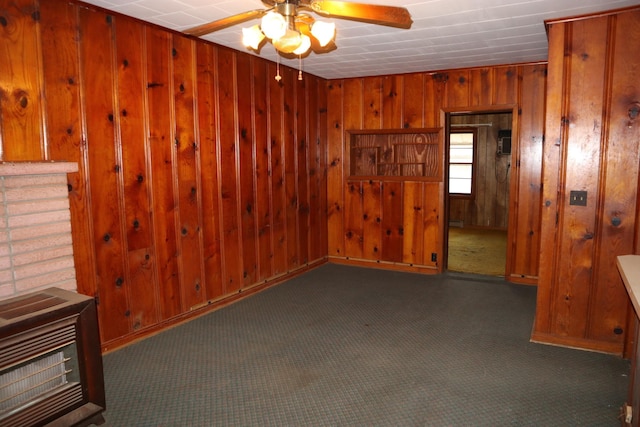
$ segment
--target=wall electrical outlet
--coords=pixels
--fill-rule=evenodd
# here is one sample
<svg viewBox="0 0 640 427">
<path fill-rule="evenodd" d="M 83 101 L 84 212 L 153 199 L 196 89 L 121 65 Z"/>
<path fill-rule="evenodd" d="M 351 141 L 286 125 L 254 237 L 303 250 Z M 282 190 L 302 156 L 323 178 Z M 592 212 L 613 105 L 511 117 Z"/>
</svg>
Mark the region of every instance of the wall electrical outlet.
<svg viewBox="0 0 640 427">
<path fill-rule="evenodd" d="M 632 424 L 631 423 L 633 419 L 633 411 L 631 406 L 627 405 L 624 406 L 625 412 L 625 423 L 630 424 Z"/>
<path fill-rule="evenodd" d="M 570 205 L 581 206 L 587 206 L 587 191 L 571 191 L 570 194 Z"/>
</svg>

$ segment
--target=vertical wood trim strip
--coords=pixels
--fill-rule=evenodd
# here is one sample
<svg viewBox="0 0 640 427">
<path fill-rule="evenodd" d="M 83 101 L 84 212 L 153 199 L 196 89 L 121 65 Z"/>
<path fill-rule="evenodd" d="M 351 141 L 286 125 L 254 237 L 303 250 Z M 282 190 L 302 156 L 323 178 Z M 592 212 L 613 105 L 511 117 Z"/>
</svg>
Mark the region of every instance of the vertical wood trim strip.
<svg viewBox="0 0 640 427">
<path fill-rule="evenodd" d="M 592 273 L 588 284 L 589 288 L 585 323 L 587 326 L 585 332 L 585 338 L 591 338 L 594 319 L 594 312 L 599 304 L 595 301 L 597 293 L 601 270 L 600 265 L 597 261 L 602 255 L 602 240 L 603 226 L 602 222 L 608 215 L 604 212 L 607 182 L 607 164 L 605 160 L 608 154 L 609 146 L 609 135 L 611 115 L 613 64 L 616 49 L 615 24 L 615 16 L 608 16 L 607 21 L 605 52 L 605 67 L 603 76 L 604 80 L 602 98 L 603 100 L 600 121 L 602 127 L 599 140 L 600 154 L 598 161 L 598 178 L 595 205 L 595 218 L 600 220 L 595 221 L 593 233 Z"/>
<path fill-rule="evenodd" d="M 42 48 L 43 48 L 42 37 L 41 18 L 37 18 L 35 27 L 36 47 L 36 53 L 38 76 L 38 95 L 39 99 L 38 106 L 40 114 L 40 148 L 41 158 L 44 160 L 50 160 L 49 156 L 48 139 L 48 134 L 47 130 L 48 126 L 45 106 L 46 100 L 44 73 L 43 64 L 44 62 Z M 40 0 L 34 0 L 36 10 L 40 17 Z M 1 133 L 0 131 L 0 148 L 1 146 Z M 1 155 L 1 147 L 0 149 L 0 157 Z"/>
<path fill-rule="evenodd" d="M 305 207 L 306 211 L 304 229 L 306 235 L 305 256 L 301 263 L 308 264 L 312 257 L 311 242 L 312 244 L 311 231 L 311 216 L 318 214 L 311 211 L 312 177 L 310 174 L 311 168 L 311 162 L 314 144 L 312 142 L 311 130 L 312 128 L 310 124 L 311 120 L 311 96 L 310 91 L 317 89 L 317 79 L 311 80 L 312 84 L 309 84 L 309 79 L 307 79 L 304 88 L 304 119 L 303 123 L 306 124 L 304 131 L 305 139 L 305 147 L 306 147 L 304 159 L 305 165 L 305 178 L 304 183 L 306 187 L 306 194 Z"/>
<path fill-rule="evenodd" d="M 240 152 L 239 117 L 238 92 L 238 79 L 237 52 L 232 53 L 232 70 L 231 74 L 232 78 L 234 122 L 234 148 L 235 172 L 235 187 L 236 193 L 235 197 L 236 203 L 236 223 L 238 227 L 237 237 L 238 243 L 238 256 L 240 279 L 242 279 L 244 269 L 244 265 L 242 233 L 242 216 L 240 202 L 242 199 L 241 191 L 242 191 L 241 185 Z M 241 287 L 241 282 L 236 285 Z"/>
<path fill-rule="evenodd" d="M 145 137 L 144 146 L 145 166 L 147 173 L 147 183 L 148 187 L 147 196 L 148 198 L 147 203 L 151 211 L 149 216 L 150 248 L 154 262 L 153 263 L 152 276 L 154 293 L 153 297 L 154 307 L 154 314 L 156 321 L 162 318 L 161 301 L 160 295 L 163 288 L 159 286 L 159 276 L 157 257 L 157 236 L 154 230 L 156 230 L 156 216 L 152 214 L 154 203 L 154 194 L 152 186 L 153 179 L 152 157 L 150 125 L 150 118 L 149 99 L 144 87 L 142 88 L 144 95 L 141 100 L 143 107 L 143 124 L 144 128 L 143 133 Z M 141 81 L 143 85 L 149 81 L 147 64 L 148 62 L 148 50 L 149 46 L 148 33 L 147 29 L 142 27 L 142 46 L 141 50 L 142 70 L 142 76 Z"/>
<path fill-rule="evenodd" d="M 191 70 L 192 110 L 192 120 L 194 151 L 195 169 L 196 201 L 197 210 L 196 217 L 197 222 L 196 227 L 199 270 L 197 280 L 200 288 L 197 292 L 199 295 L 199 304 L 207 300 L 205 271 L 204 250 L 203 222 L 202 171 L 201 159 L 202 147 L 199 124 L 198 120 L 199 116 L 198 65 L 198 59 L 196 42 L 190 42 L 191 55 Z"/>
<path fill-rule="evenodd" d="M 327 139 L 328 143 L 327 152 L 327 211 L 328 255 L 340 257 L 345 255 L 343 234 L 344 224 L 343 208 L 344 204 L 344 190 L 343 185 L 346 173 L 344 169 L 344 157 L 349 155 L 344 150 L 345 144 L 344 137 L 345 130 L 344 115 L 345 80 L 337 80 L 328 83 L 327 97 L 328 101 L 328 125 Z"/>
<path fill-rule="evenodd" d="M 560 174 L 561 149 L 564 139 L 561 120 L 566 108 L 563 98 L 567 90 L 568 71 L 564 56 L 570 34 L 566 24 L 552 24 L 549 28 L 549 56 L 550 60 L 547 78 L 545 133 L 543 148 L 543 205 L 541 219 L 541 241 L 547 242 L 547 249 L 541 252 L 537 298 L 537 313 L 534 325 L 534 334 L 539 333 L 545 334 L 550 332 L 552 317 L 551 305 L 555 297 L 554 285 L 557 255 L 557 228 L 559 212 Z"/>
<path fill-rule="evenodd" d="M 291 101 L 292 109 L 288 110 L 292 113 L 289 117 L 292 124 L 293 122 L 293 133 L 291 142 L 293 145 L 293 159 L 291 159 L 295 178 L 293 184 L 295 203 L 294 228 L 295 232 L 293 238 L 293 242 L 295 245 L 295 251 L 291 252 L 295 259 L 288 267 L 290 271 L 299 266 L 302 260 L 300 258 L 300 219 L 301 209 L 303 202 L 300 197 L 299 172 L 300 168 L 299 161 L 299 125 L 298 116 L 300 112 L 299 95 L 301 83 L 297 80 L 292 81 L 293 90 L 289 93 L 293 95 Z M 293 78 L 294 73 L 291 73 L 289 77 Z M 292 241 L 290 235 L 288 241 Z"/>
<path fill-rule="evenodd" d="M 215 113 L 214 114 L 215 141 L 212 141 L 215 145 L 216 176 L 217 188 L 216 188 L 218 212 L 217 212 L 219 236 L 220 263 L 221 277 L 221 289 L 223 296 L 227 291 L 227 280 L 228 274 L 225 253 L 225 236 L 223 212 L 222 187 L 222 183 L 221 176 L 222 172 L 221 157 L 221 135 L 220 112 L 220 90 L 219 81 L 220 77 L 219 62 L 219 48 L 213 47 L 213 87 L 214 92 L 213 96 Z"/>
<path fill-rule="evenodd" d="M 126 217 L 124 197 L 123 164 L 121 129 L 119 97 L 117 95 L 119 91 L 118 77 L 117 52 L 117 42 L 116 40 L 118 28 L 116 16 L 112 16 L 111 34 L 110 41 L 111 45 L 110 49 L 112 86 L 111 90 L 113 107 L 114 145 L 115 160 L 117 169 L 115 174 L 117 185 L 116 190 L 119 218 L 120 238 L 120 250 L 122 254 L 127 254 L 129 250 L 126 240 Z M 123 274 L 125 283 L 122 287 L 127 307 L 131 307 L 131 299 L 130 290 L 131 282 L 128 273 L 130 270 L 129 260 L 127 256 L 122 256 L 123 268 Z M 130 331 L 132 328 L 132 316 L 127 316 Z"/>
<path fill-rule="evenodd" d="M 547 121 L 553 117 L 556 121 L 560 116 L 559 131 L 559 138 L 557 142 L 558 152 L 554 160 L 557 171 L 553 171 L 555 185 L 553 189 L 555 202 L 555 218 L 549 218 L 542 222 L 553 230 L 549 233 L 552 237 L 553 246 L 548 279 L 548 286 L 550 291 L 548 319 L 546 332 L 551 332 L 558 295 L 557 277 L 558 261 L 558 250 L 561 243 L 559 236 L 563 235 L 563 212 L 564 200 L 562 189 L 566 180 L 566 165 L 564 159 L 566 158 L 568 134 L 568 126 L 564 123 L 569 109 L 569 100 L 571 73 L 571 56 L 566 54 L 572 49 L 572 24 L 563 24 L 562 28 L 564 33 L 562 41 L 562 64 L 560 80 L 561 98 L 558 104 L 559 110 L 557 115 L 547 116 Z M 555 228 L 550 226 L 555 223 Z"/>
<path fill-rule="evenodd" d="M 260 238 L 259 221 L 257 217 L 259 211 L 258 207 L 257 188 L 257 147 L 256 104 L 256 90 L 254 77 L 255 65 L 255 57 L 251 56 L 249 59 L 249 73 L 251 100 L 251 125 L 252 129 L 251 133 L 252 137 L 252 191 L 253 207 L 252 209 L 254 229 L 254 244 L 255 262 L 256 268 L 254 273 L 253 284 L 262 276 L 262 271 L 260 251 Z"/>
<path fill-rule="evenodd" d="M 270 79 L 269 66 L 265 66 L 266 73 L 264 79 L 266 102 L 266 121 L 267 125 L 266 130 L 266 139 L 265 143 L 267 148 L 267 156 L 268 182 L 269 222 L 270 248 L 270 272 L 272 275 L 276 275 L 275 258 L 275 246 L 274 215 L 273 177 L 272 138 L 272 110 L 271 105 L 272 93 L 272 89 L 269 83 Z"/>
<path fill-rule="evenodd" d="M 180 229 L 181 219 L 179 197 L 179 183 L 177 143 L 176 118 L 177 116 L 176 110 L 175 87 L 175 58 L 176 52 L 175 39 L 179 35 L 173 34 L 170 36 L 172 53 L 170 62 L 169 77 L 168 81 L 170 101 L 170 124 L 171 162 L 173 198 L 176 213 L 174 217 L 174 231 L 177 253 L 179 254 L 183 252 L 182 248 L 183 244 L 180 234 Z M 177 273 L 179 285 L 180 309 L 183 312 L 187 310 L 184 292 L 185 286 L 181 272 L 184 270 L 183 260 L 180 255 L 176 259 L 178 269 Z"/>
</svg>

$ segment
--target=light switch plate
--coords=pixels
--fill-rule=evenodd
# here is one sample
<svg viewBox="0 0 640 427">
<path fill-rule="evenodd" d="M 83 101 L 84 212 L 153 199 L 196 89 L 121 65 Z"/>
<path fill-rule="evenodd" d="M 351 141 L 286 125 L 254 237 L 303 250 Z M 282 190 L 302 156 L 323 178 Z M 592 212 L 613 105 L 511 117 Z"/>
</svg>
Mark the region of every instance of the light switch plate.
<svg viewBox="0 0 640 427">
<path fill-rule="evenodd" d="M 570 194 L 570 205 L 581 206 L 587 206 L 587 191 L 571 191 Z"/>
</svg>

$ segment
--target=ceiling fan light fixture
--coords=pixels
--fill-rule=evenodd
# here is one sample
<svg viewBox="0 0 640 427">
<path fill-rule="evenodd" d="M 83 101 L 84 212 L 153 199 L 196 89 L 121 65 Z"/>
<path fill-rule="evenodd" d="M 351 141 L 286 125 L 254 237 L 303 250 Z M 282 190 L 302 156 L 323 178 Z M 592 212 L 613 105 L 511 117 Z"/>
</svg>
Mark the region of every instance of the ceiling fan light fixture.
<svg viewBox="0 0 640 427">
<path fill-rule="evenodd" d="M 299 32 L 294 30 L 288 29 L 285 35 L 277 39 L 272 39 L 272 43 L 277 50 L 286 53 L 292 53 L 302 45 L 303 41 L 302 36 Z"/>
<path fill-rule="evenodd" d="M 198 37 L 253 19 L 261 19 L 260 25 L 244 29 L 242 40 L 244 45 L 257 51 L 267 37 L 279 53 L 288 54 L 295 53 L 301 55 L 312 49 L 319 53 L 325 53 L 333 49 L 327 47 L 336 37 L 335 23 L 316 21 L 306 12 L 314 12 L 324 17 L 356 20 L 368 23 L 409 29 L 413 23 L 410 13 L 405 7 L 389 6 L 338 0 L 261 0 L 268 8 L 257 9 L 237 14 L 185 30 L 185 34 Z M 303 35 L 313 39 L 310 47 L 306 47 L 308 40 Z"/>
<path fill-rule="evenodd" d="M 261 28 L 264 35 L 270 39 L 275 40 L 279 39 L 285 35 L 288 29 L 288 25 L 286 20 L 283 15 L 273 11 L 271 11 L 264 15 L 261 21 Z"/>
<path fill-rule="evenodd" d="M 311 29 L 311 33 L 314 37 L 319 43 L 321 47 L 324 47 L 335 38 L 335 24 L 333 23 L 321 21 L 317 21 L 313 23 Z"/>
<path fill-rule="evenodd" d="M 311 42 L 310 38 L 306 35 L 302 34 L 304 35 L 301 35 L 301 43 L 299 47 L 292 52 L 296 55 L 304 55 L 309 50 L 311 46 Z"/>
<path fill-rule="evenodd" d="M 249 28 L 242 28 L 243 37 L 242 41 L 245 47 L 249 47 L 257 51 L 260 45 L 265 38 L 265 36 L 258 25 L 255 25 Z"/>
</svg>

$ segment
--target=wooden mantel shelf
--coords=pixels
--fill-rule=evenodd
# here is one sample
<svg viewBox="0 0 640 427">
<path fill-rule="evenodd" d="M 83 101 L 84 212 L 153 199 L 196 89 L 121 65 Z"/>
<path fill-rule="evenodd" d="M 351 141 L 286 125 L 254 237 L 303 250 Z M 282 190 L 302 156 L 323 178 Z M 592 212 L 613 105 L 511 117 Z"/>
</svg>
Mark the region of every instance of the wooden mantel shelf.
<svg viewBox="0 0 640 427">
<path fill-rule="evenodd" d="M 637 316 L 640 318 L 640 306 L 639 302 L 640 296 L 640 255 L 625 255 L 617 257 L 617 265 L 629 296 Z"/>
<path fill-rule="evenodd" d="M 78 171 L 78 164 L 75 162 L 67 162 L 61 161 L 57 162 L 53 161 L 45 162 L 0 162 L 0 176 L 38 175 L 44 175 L 70 173 Z"/>
</svg>

